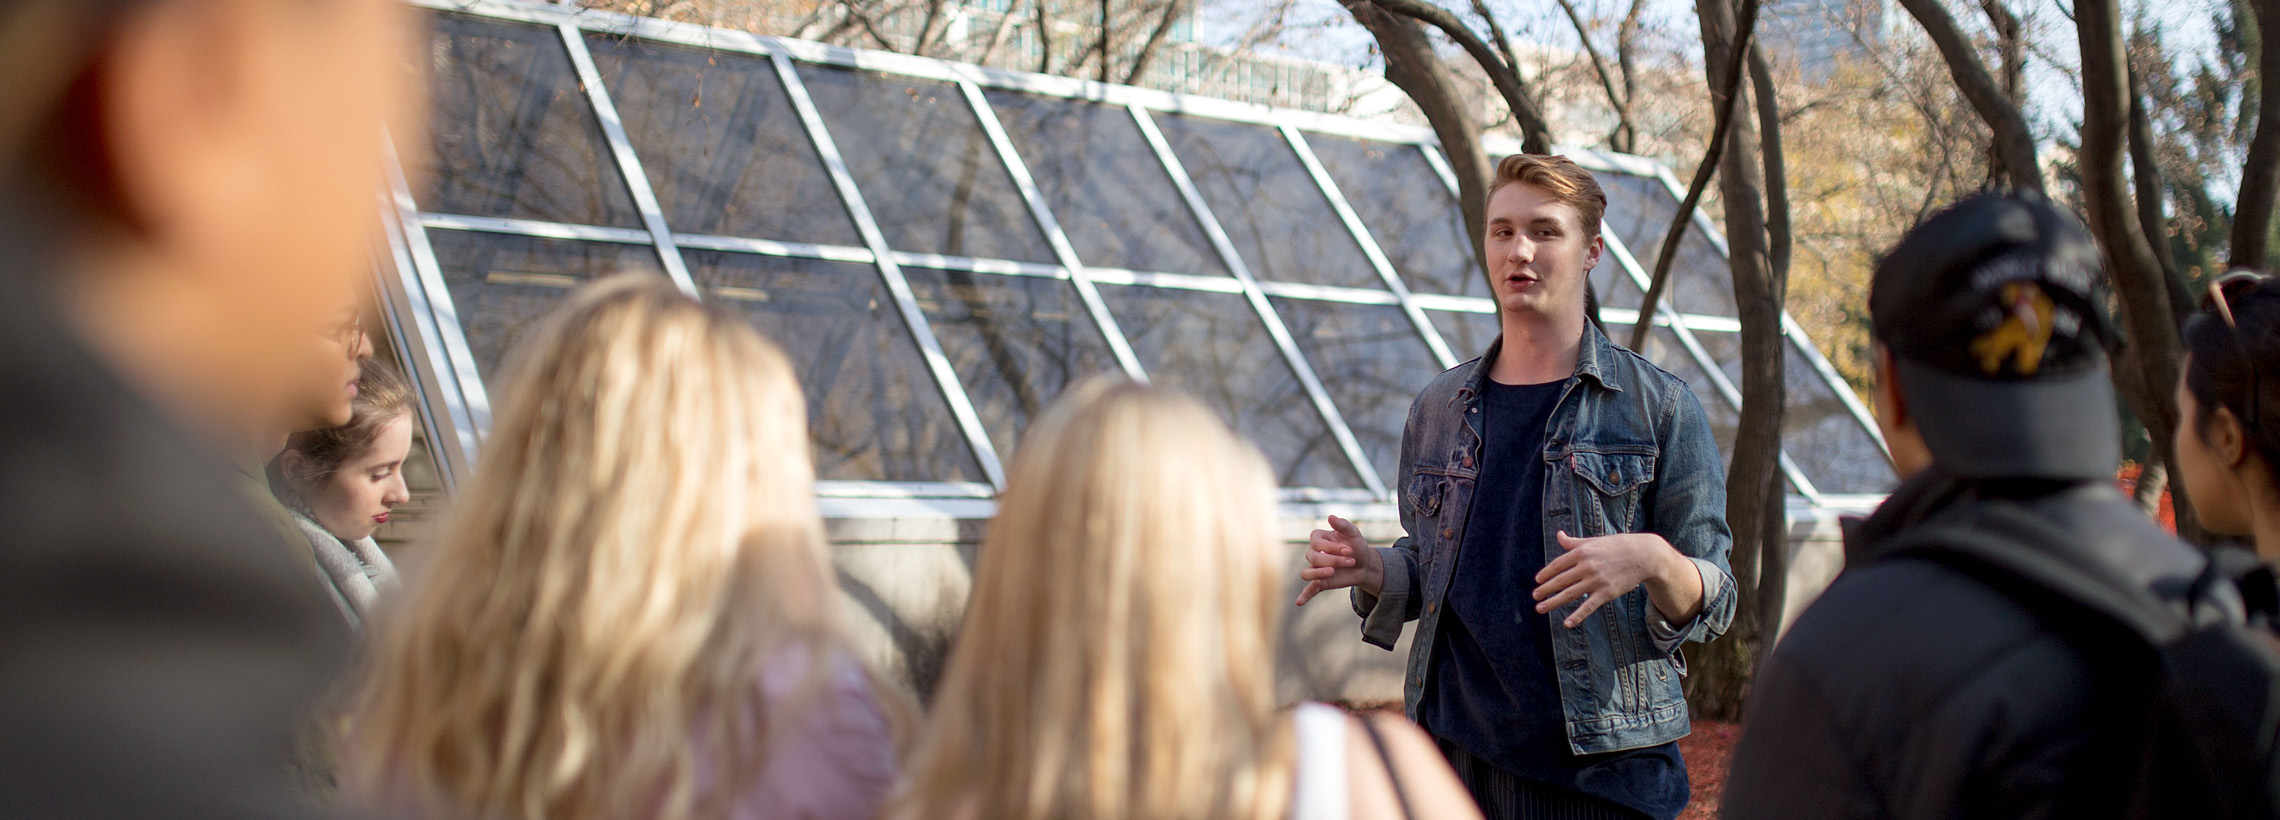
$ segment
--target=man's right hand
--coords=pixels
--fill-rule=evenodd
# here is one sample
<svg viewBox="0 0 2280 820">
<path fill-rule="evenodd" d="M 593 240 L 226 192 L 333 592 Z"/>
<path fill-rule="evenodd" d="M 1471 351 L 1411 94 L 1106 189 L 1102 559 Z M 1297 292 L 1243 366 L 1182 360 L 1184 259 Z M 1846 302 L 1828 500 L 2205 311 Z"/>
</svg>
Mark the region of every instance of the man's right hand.
<svg viewBox="0 0 2280 820">
<path fill-rule="evenodd" d="M 1333 515 L 1326 518 L 1330 529 L 1313 530 L 1306 555 L 1308 566 L 1300 571 L 1300 577 L 1309 582 L 1296 599 L 1295 605 L 1303 606 L 1321 592 L 1348 587 L 1358 587 L 1374 596 L 1381 593 L 1383 581 L 1383 561 L 1351 521 Z"/>
</svg>

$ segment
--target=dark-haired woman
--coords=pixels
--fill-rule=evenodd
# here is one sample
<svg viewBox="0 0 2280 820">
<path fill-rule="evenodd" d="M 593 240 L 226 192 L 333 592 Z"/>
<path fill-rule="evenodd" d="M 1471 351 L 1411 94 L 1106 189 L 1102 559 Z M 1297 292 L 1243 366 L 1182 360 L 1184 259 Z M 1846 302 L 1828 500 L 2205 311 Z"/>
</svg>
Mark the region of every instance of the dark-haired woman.
<svg viewBox="0 0 2280 820">
<path fill-rule="evenodd" d="M 411 446 L 411 391 L 401 376 L 382 362 L 366 362 L 360 372 L 350 420 L 343 426 L 295 433 L 271 467 L 271 489 L 293 514 L 294 522 L 313 550 L 315 561 L 330 582 L 329 591 L 352 627 L 359 627 L 378 596 L 399 584 L 397 570 L 372 537 L 394 508 L 410 499 L 401 471 Z"/>
<path fill-rule="evenodd" d="M 2175 431 L 2176 479 L 2181 482 L 2204 527 L 2213 532 L 2247 538 L 2266 567 L 2242 576 L 2241 591 L 2251 617 L 2269 627 L 2280 625 L 2280 596 L 2275 596 L 2272 566 L 2280 557 L 2280 431 L 2280 283 L 2259 272 L 2235 271 L 2214 279 L 2202 313 L 2187 324 L 2184 334 L 2186 355 L 2176 393 L 2180 421 Z"/>
</svg>

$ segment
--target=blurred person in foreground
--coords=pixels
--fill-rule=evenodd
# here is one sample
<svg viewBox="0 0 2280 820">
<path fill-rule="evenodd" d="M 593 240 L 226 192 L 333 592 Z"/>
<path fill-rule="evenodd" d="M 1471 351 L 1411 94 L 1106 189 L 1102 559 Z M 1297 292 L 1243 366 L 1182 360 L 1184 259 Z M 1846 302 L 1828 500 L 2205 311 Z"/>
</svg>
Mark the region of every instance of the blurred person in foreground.
<svg viewBox="0 0 2280 820">
<path fill-rule="evenodd" d="M 401 471 L 412 447 L 413 395 L 408 383 L 391 365 L 366 362 L 357 381 L 351 415 L 344 425 L 295 433 L 270 468 L 270 483 L 279 500 L 289 509 L 298 534 L 308 542 L 335 604 L 351 627 L 360 629 L 380 596 L 393 593 L 400 581 L 393 562 L 372 538 L 396 507 L 411 499 Z"/>
<path fill-rule="evenodd" d="M 1877 353 L 1876 415 L 1903 483 L 1873 515 L 1847 529 L 1845 571 L 1794 623 L 1758 673 L 1725 794 L 1724 816 L 1731 820 L 1835 818 L 2059 818 L 2124 816 L 2144 742 L 2136 715 L 2144 715 L 2152 663 L 2103 631 L 2104 612 L 2062 607 L 2062 595 L 2158 609 L 2197 577 L 2206 563 L 2118 492 L 2119 426 L 2107 355 L 2113 332 L 2105 311 L 2108 290 L 2099 250 L 2074 219 L 2037 194 L 1985 195 L 1970 198 L 1930 218 L 1903 237 L 1873 273 L 1869 305 Z"/>
<path fill-rule="evenodd" d="M 1720 636 L 1736 608 L 1721 456 L 1702 408 L 1685 383 L 1611 340 L 1585 317 L 1589 271 L 1601 261 L 1604 193 L 1591 174 L 1565 158 L 1517 154 L 1500 161 L 1488 201 L 1486 248 L 1503 332 L 1482 356 L 1441 374 L 1415 399 L 1406 423 L 1397 478 L 1403 536 L 1390 547 L 1373 549 L 1352 523 L 1334 516 L 1312 536 L 1300 606 L 1324 590 L 1349 587 L 1365 642 L 1391 651 L 1407 621 L 1418 620 L 1404 683 L 1407 710 L 1435 739 L 1490 818 L 1674 818 L 1691 799 L 1688 774 L 1676 741 L 1690 732 L 1681 645 Z"/>
<path fill-rule="evenodd" d="M 2280 629 L 2280 591 L 2275 588 L 2273 565 L 2280 562 L 2280 456 L 2280 283 L 2261 273 L 2236 270 L 2213 280 L 2201 313 L 2188 322 L 2182 338 L 2187 352 L 2175 394 L 2180 422 L 2175 432 L 2176 476 L 2202 525 L 2211 532 L 2246 538 L 2254 552 L 2253 565 L 2233 568 L 2250 620 L 2268 631 Z"/>
<path fill-rule="evenodd" d="M 1070 388 L 1025 434 L 984 545 L 970 602 L 906 782 L 885 815 L 892 820 L 1320 820 L 1478 817 L 1470 802 L 1423 732 L 1393 716 L 1354 718 L 1331 706 L 1302 702 L 1294 712 L 1276 709 L 1275 665 L 1283 550 L 1275 535 L 1274 479 L 1263 457 L 1198 403 L 1177 394 L 1114 377 L 1096 377 Z"/>
<path fill-rule="evenodd" d="M 464 488 L 401 598 L 376 621 L 369 667 L 352 699 L 340 780 L 347 804 L 392 816 L 497 820 L 869 820 L 898 773 L 894 730 L 901 705 L 854 657 L 838 627 L 840 596 L 815 503 L 805 403 L 787 357 L 739 318 L 690 299 L 662 277 L 628 273 L 589 285 L 569 297 L 524 343 L 508 367 L 480 472 Z"/>
<path fill-rule="evenodd" d="M 256 468 L 309 406 L 308 355 L 340 333 L 341 312 L 367 269 L 374 192 L 381 183 L 382 124 L 403 119 L 413 99 L 403 68 L 412 44 L 412 9 L 391 0 L 0 0 L 0 309 L 0 817 L 301 817 L 285 766 L 294 736 L 345 653 L 345 631 L 313 582 L 308 554 L 255 509 Z"/>
</svg>

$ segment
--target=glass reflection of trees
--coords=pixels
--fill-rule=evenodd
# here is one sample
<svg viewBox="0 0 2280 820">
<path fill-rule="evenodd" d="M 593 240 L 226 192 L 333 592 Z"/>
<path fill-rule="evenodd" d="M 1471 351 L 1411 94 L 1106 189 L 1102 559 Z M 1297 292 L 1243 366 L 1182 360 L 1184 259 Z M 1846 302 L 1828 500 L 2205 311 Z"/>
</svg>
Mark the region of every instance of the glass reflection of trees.
<svg viewBox="0 0 2280 820">
<path fill-rule="evenodd" d="M 791 253 L 869 254 L 770 58 L 589 32 L 584 39 L 670 227 L 678 233 L 824 245 Z M 807 392 L 820 475 L 837 480 L 981 481 L 977 460 L 876 265 L 687 248 L 681 252 L 703 297 L 747 315 L 791 354 Z M 643 226 L 557 29 L 436 11 L 429 56 L 434 112 L 425 178 L 414 198 L 426 213 L 637 229 Z M 963 91 L 950 82 L 802 63 L 796 69 L 892 251 L 1059 265 Z M 1126 105 L 986 88 L 982 94 L 1083 266 L 1221 277 L 1230 272 Z M 1153 380 L 1194 393 L 1261 445 L 1287 487 L 1354 488 L 1363 484 L 1323 415 L 1244 294 L 1147 285 L 1101 284 L 1102 299 Z M 1025 423 L 1076 378 L 1117 368 L 1106 338 L 1066 278 L 903 267 L 913 295 L 994 448 L 1009 456 Z M 1238 255 L 1261 281 L 1383 290 L 1383 282 L 1283 134 L 1268 126 L 1159 111 L 1150 115 Z M 618 270 L 662 271 L 651 246 L 555 238 L 575 228 L 543 228 L 547 238 L 431 227 L 427 235 L 481 377 L 490 380 L 525 328 L 578 282 Z M 1368 460 L 1390 480 L 1408 401 L 1440 368 L 1399 307 L 1276 293 L 1271 303 Z M 1303 139 L 1405 283 L 1420 294 L 1485 297 L 1453 197 L 1418 145 L 1309 133 Z M 1882 451 L 1828 382 L 1791 348 L 1785 447 L 1822 492 L 1881 492 L 1894 483 Z M 1649 266 L 1676 201 L 1660 178 L 1603 172 L 1609 231 Z M 1707 236 L 1690 229 L 1679 257 L 1670 306 L 1689 314 L 1733 315 L 1723 259 Z M 1723 448 L 1730 449 L 1736 412 L 1665 328 L 1643 353 L 1694 389 Z M 1451 310 L 1441 301 L 1426 316 L 1459 360 L 1479 355 L 1498 332 L 1495 314 Z M 1592 275 L 1604 306 L 1635 307 L 1639 288 L 1611 258 Z M 1735 333 L 1695 329 L 1712 360 L 1739 378 Z"/>
</svg>

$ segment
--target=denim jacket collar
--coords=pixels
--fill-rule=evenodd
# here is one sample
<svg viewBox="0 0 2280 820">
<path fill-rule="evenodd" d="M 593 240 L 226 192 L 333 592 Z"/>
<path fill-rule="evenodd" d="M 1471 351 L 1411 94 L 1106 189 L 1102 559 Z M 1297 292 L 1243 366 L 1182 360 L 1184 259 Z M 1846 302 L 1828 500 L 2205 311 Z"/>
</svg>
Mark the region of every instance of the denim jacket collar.
<svg viewBox="0 0 2280 820">
<path fill-rule="evenodd" d="M 1579 346 L 1576 368 L 1572 377 L 1588 377 L 1601 386 L 1613 392 L 1623 392 L 1621 380 L 1611 365 L 1616 355 L 1614 344 L 1596 323 L 1587 320 L 1584 325 L 1582 342 Z M 1468 402 L 1476 400 L 1500 351 L 1503 337 L 1501 332 L 1482 355 L 1474 360 L 1472 369 L 1459 393 L 1459 399 Z"/>
</svg>

